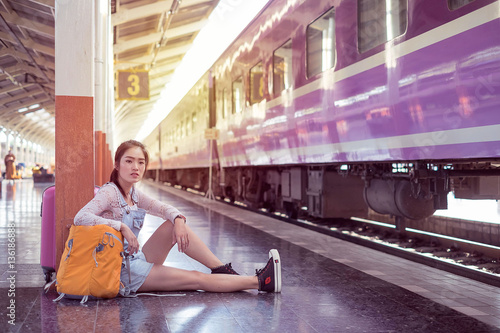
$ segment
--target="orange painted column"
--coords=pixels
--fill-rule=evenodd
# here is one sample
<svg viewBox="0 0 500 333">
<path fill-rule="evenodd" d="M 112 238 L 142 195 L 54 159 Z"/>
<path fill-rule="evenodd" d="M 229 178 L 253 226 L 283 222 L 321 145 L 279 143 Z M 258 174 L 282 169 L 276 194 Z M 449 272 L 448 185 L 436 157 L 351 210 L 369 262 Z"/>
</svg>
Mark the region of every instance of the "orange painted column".
<svg viewBox="0 0 500 333">
<path fill-rule="evenodd" d="M 55 33 L 56 73 L 56 96 L 55 100 L 56 116 L 55 126 L 56 152 L 56 227 L 56 261 L 57 269 L 71 225 L 76 214 L 93 197 L 94 177 L 94 43 L 95 38 L 94 29 L 94 1 L 78 0 L 74 1 L 56 1 Z"/>
<path fill-rule="evenodd" d="M 110 176 L 113 169 L 113 159 L 112 154 L 110 150 L 109 145 L 107 142 L 107 137 L 106 133 L 103 134 L 105 143 L 104 146 L 103 155 L 104 159 L 103 166 L 103 182 L 105 183 L 109 181 L 110 180 Z"/>
<path fill-rule="evenodd" d="M 109 179 L 112 169 L 113 161 L 111 157 L 111 153 L 109 149 L 109 145 L 107 142 L 107 134 L 100 131 L 96 131 L 96 185 L 101 186 L 110 180 Z"/>
<path fill-rule="evenodd" d="M 106 157 L 107 155 L 106 164 L 106 168 L 105 168 L 107 171 L 105 176 L 106 178 L 106 182 L 109 181 L 109 178 L 114 167 L 114 154 L 110 149 L 109 144 L 106 144 Z"/>
<path fill-rule="evenodd" d="M 104 135 L 101 131 L 95 131 L 95 185 L 100 186 L 104 185 L 103 179 L 104 179 L 103 175 L 104 171 L 104 160 L 105 142 L 102 140 L 105 140 Z"/>
</svg>

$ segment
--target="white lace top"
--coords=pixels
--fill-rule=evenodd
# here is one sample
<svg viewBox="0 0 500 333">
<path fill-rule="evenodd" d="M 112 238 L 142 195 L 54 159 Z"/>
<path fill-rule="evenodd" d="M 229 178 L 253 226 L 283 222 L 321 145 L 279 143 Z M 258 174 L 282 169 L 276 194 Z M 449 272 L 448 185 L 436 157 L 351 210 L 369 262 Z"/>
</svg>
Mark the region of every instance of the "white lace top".
<svg viewBox="0 0 500 333">
<path fill-rule="evenodd" d="M 122 195 L 114 183 L 108 183 L 103 185 L 93 199 L 82 208 L 75 216 L 74 221 L 74 225 L 94 225 L 103 224 L 108 225 L 119 231 L 121 227 L 122 218 L 126 208 L 130 209 L 130 207 L 122 208 L 121 202 L 124 202 Z M 132 187 L 131 192 L 132 199 L 138 208 L 145 209 L 147 213 L 173 222 L 176 217 L 182 213 L 174 207 L 152 198 Z"/>
</svg>

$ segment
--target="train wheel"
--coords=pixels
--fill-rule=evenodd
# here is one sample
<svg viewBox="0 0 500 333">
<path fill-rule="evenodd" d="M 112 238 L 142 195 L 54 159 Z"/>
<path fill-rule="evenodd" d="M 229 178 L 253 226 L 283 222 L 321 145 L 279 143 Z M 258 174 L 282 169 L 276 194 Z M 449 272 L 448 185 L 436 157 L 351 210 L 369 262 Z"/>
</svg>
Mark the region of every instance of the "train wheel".
<svg viewBox="0 0 500 333">
<path fill-rule="evenodd" d="M 287 215 L 292 219 L 297 219 L 298 215 L 298 210 L 296 206 L 293 202 L 283 202 L 283 203 L 285 210 L 286 215 Z"/>
<path fill-rule="evenodd" d="M 225 186 L 225 197 L 226 197 L 231 201 L 229 202 L 234 203 L 235 199 L 235 197 L 233 189 L 231 186 L 227 186 L 226 188 Z"/>
<path fill-rule="evenodd" d="M 44 278 L 46 283 L 48 283 L 52 281 L 52 272 L 46 271 L 44 271 Z"/>
</svg>

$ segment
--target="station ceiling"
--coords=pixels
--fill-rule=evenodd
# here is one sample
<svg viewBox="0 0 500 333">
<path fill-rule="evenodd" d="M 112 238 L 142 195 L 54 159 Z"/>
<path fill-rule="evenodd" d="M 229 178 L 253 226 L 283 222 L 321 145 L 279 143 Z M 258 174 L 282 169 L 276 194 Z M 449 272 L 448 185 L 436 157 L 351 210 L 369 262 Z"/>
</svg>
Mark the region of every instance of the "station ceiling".
<svg viewBox="0 0 500 333">
<path fill-rule="evenodd" d="M 202 27 L 220 0 L 147 0 L 111 0 L 111 20 L 113 28 L 113 45 L 115 78 L 118 70 L 149 70 L 149 100 L 115 100 L 115 120 L 114 135 L 118 141 L 135 137 L 159 97 L 161 92 Z M 55 4 L 56 0 L 0 0 L 0 126 L 8 130 L 17 132 L 23 138 L 52 149 L 55 145 Z"/>
</svg>

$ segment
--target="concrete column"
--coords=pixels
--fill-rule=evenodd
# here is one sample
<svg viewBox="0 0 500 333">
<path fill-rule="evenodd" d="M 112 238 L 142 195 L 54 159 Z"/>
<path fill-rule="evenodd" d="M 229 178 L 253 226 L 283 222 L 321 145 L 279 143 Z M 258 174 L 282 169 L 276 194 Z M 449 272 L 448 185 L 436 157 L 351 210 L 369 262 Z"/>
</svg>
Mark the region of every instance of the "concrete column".
<svg viewBox="0 0 500 333">
<path fill-rule="evenodd" d="M 56 8 L 55 12 L 56 94 L 55 104 L 56 110 L 55 133 L 56 145 L 55 163 L 56 167 L 56 263 L 59 264 L 66 240 L 75 215 L 93 197 L 94 175 L 94 77 L 95 34 L 94 32 L 95 20 L 94 1 L 88 0 L 60 0 L 55 2 Z"/>
<path fill-rule="evenodd" d="M 109 102 L 114 100 L 114 92 L 113 61 L 112 36 L 113 32 L 111 22 L 111 9 L 109 0 L 96 0 L 96 6 L 95 10 L 96 16 L 96 38 L 95 49 L 96 51 L 95 62 L 95 156 L 96 162 L 95 167 L 95 183 L 100 186 L 109 180 L 109 173 L 106 167 L 108 155 L 107 152 L 106 139 L 108 115 L 113 114 L 114 104 Z"/>
</svg>

